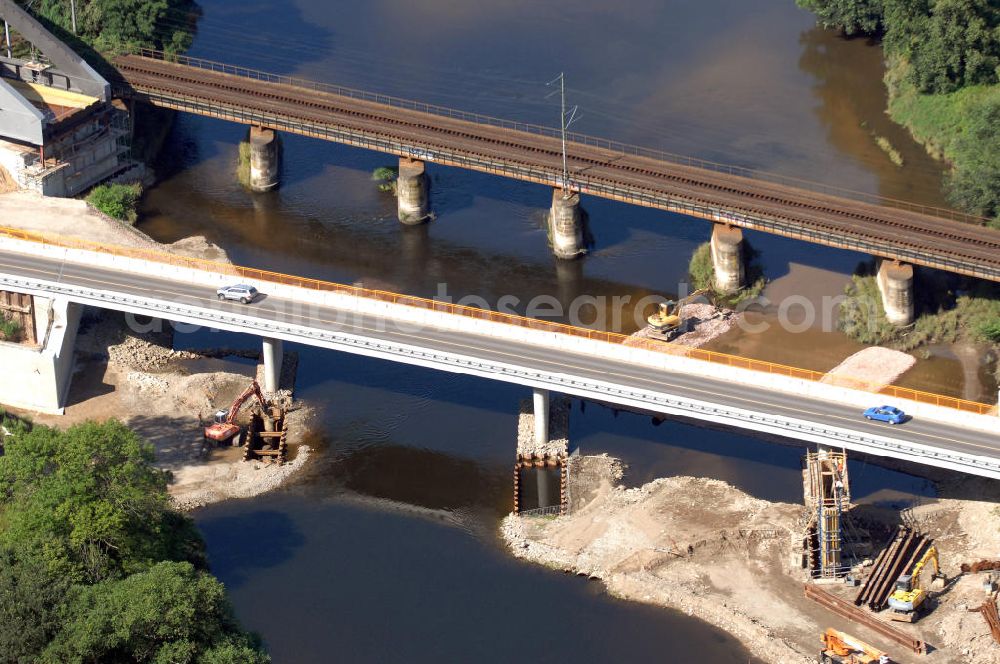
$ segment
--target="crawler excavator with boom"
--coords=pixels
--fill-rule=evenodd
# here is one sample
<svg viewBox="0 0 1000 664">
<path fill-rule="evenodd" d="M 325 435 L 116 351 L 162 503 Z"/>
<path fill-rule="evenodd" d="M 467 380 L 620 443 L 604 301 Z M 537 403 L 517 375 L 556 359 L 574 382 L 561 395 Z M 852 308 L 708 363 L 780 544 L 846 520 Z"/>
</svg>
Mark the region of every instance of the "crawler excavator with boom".
<svg viewBox="0 0 1000 664">
<path fill-rule="evenodd" d="M 929 594 L 923 587 L 921 573 L 928 562 L 932 563 L 933 571 L 930 590 L 942 590 L 947 582 L 946 576 L 940 571 L 937 548 L 931 545 L 913 568 L 910 574 L 899 576 L 894 591 L 887 601 L 891 610 L 889 616 L 893 621 L 914 622 L 927 610 Z"/>
<path fill-rule="evenodd" d="M 710 289 L 705 288 L 697 290 L 682 298 L 659 303 L 656 312 L 647 318 L 649 328 L 670 338 L 675 334 L 680 331 L 683 325 L 682 307 L 696 297 L 707 293 Z"/>
<path fill-rule="evenodd" d="M 240 409 L 251 396 L 255 397 L 263 411 L 267 411 L 267 403 L 261 391 L 259 384 L 256 379 L 233 401 L 228 410 L 220 410 L 215 415 L 215 422 L 204 429 L 204 435 L 206 439 L 221 442 L 229 441 L 240 434 L 241 428 L 235 421 Z"/>
</svg>

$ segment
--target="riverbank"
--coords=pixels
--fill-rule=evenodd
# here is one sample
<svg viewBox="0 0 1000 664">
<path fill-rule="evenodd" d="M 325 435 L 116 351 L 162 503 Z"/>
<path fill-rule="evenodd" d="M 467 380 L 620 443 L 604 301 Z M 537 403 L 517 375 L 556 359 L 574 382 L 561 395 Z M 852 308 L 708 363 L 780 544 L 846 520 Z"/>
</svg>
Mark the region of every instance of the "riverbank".
<svg viewBox="0 0 1000 664">
<path fill-rule="evenodd" d="M 289 481 L 307 462 L 311 449 L 301 442 L 307 437 L 311 408 L 292 398 L 297 355 L 285 355 L 280 388 L 273 397 L 289 408 L 289 462 L 282 465 L 242 461 L 242 448 L 206 448 L 201 431 L 216 410 L 228 406 L 250 381 L 262 372 L 260 353 L 220 348 L 173 351 L 174 328 L 166 321 L 124 315 L 120 312 L 86 309 L 75 348 L 75 368 L 64 416 L 29 415 L 33 421 L 62 428 L 87 420 L 119 419 L 152 444 L 156 451 L 156 465 L 173 473 L 169 491 L 179 509 L 191 509 L 221 500 L 259 495 Z M 82 200 L 49 198 L 23 192 L 0 195 L 0 218 L 5 226 L 96 242 L 149 249 L 215 261 L 230 262 L 225 251 L 199 236 L 185 238 L 171 244 L 159 244 L 141 232 L 101 213 Z"/>
<path fill-rule="evenodd" d="M 803 597 L 802 587 L 807 575 L 795 565 L 806 515 L 804 506 L 759 500 L 720 480 L 690 477 L 665 477 L 633 489 L 620 485 L 621 464 L 607 456 L 574 458 L 570 493 L 575 499 L 569 515 L 557 518 L 508 517 L 501 523 L 501 534 L 514 556 L 556 569 L 601 580 L 610 594 L 621 598 L 675 609 L 699 618 L 734 635 L 758 658 L 777 663 L 815 661 L 819 636 L 826 627 L 840 627 L 874 643 L 883 643 L 877 636 L 844 621 Z M 960 564 L 987 554 L 996 556 L 1000 521 L 995 510 L 1000 497 L 993 483 L 951 477 L 938 483 L 939 499 L 910 509 L 908 515 L 936 540 L 945 573 L 955 577 Z M 981 617 L 966 610 L 982 601 L 981 578 L 967 575 L 956 580 L 938 600 L 937 607 L 915 625 L 902 627 L 922 636 L 936 648 L 925 658 L 891 649 L 895 662 L 992 662 L 1000 651 L 990 638 Z M 901 518 L 897 512 L 871 505 L 857 507 L 850 513 L 857 527 L 874 532 L 889 528 Z M 853 597 L 854 589 L 839 585 L 826 587 L 844 597 Z"/>
</svg>

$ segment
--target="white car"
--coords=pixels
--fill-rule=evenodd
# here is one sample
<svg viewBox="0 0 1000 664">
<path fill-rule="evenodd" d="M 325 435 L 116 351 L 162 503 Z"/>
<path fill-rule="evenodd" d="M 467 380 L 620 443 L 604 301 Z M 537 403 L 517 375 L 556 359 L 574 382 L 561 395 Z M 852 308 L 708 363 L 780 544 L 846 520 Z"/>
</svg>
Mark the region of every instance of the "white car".
<svg viewBox="0 0 1000 664">
<path fill-rule="evenodd" d="M 258 291 L 255 287 L 244 284 L 238 284 L 224 287 L 217 289 L 217 296 L 219 300 L 231 300 L 238 301 L 244 304 L 248 304 L 255 300 L 259 295 Z"/>
</svg>

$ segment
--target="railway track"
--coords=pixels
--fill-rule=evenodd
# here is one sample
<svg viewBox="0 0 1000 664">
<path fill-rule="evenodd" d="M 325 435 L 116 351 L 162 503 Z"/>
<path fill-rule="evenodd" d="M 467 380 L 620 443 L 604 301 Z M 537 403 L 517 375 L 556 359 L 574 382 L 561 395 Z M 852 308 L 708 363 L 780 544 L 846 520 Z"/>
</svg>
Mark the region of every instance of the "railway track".
<svg viewBox="0 0 1000 664">
<path fill-rule="evenodd" d="M 650 158 L 582 143 L 570 143 L 568 147 L 573 185 L 595 189 L 647 192 L 650 197 L 673 197 L 686 204 L 741 215 L 764 218 L 846 239 L 859 239 L 885 246 L 882 257 L 895 258 L 893 247 L 903 247 L 980 266 L 983 273 L 1000 282 L 1000 232 L 974 224 L 892 207 L 881 206 L 760 180 Z M 269 82 L 132 55 L 119 57 L 115 62 L 124 83 L 138 94 L 173 95 L 233 109 L 250 109 L 299 121 L 342 128 L 430 151 L 445 151 L 551 173 L 553 183 L 561 177 L 561 145 L 554 136 L 479 123 L 283 83 Z"/>
</svg>

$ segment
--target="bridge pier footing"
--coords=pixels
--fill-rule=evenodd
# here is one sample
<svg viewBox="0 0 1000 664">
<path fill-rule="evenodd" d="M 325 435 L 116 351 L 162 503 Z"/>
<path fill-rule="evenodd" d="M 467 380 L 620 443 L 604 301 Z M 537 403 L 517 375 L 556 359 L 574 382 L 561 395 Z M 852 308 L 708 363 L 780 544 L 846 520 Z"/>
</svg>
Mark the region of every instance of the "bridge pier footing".
<svg viewBox="0 0 1000 664">
<path fill-rule="evenodd" d="M 280 145 L 280 139 L 276 131 L 265 127 L 252 126 L 249 131 L 249 188 L 255 192 L 264 192 L 272 190 L 278 186 L 281 154 Z"/>
<path fill-rule="evenodd" d="M 569 495 L 568 486 L 568 421 L 571 402 L 567 397 L 558 396 L 551 400 L 549 390 L 534 387 L 532 400 L 521 400 L 517 434 L 517 451 L 513 474 L 514 488 L 514 513 L 536 513 L 544 509 L 546 514 L 567 512 Z M 558 481 L 558 494 L 555 486 Z"/>
<path fill-rule="evenodd" d="M 891 323 L 898 326 L 905 326 L 913 322 L 914 314 L 913 291 L 913 265 L 899 262 L 879 259 L 877 281 L 887 319 Z"/>
<path fill-rule="evenodd" d="M 266 392 L 273 393 L 277 391 L 280 386 L 280 377 L 283 359 L 283 340 L 264 337 L 262 357 L 264 366 L 264 388 Z"/>
<path fill-rule="evenodd" d="M 741 228 L 717 223 L 713 225 L 713 231 L 710 246 L 714 272 L 714 288 L 723 293 L 730 293 L 738 290 L 745 285 L 745 270 L 743 254 L 743 238 Z"/>
<path fill-rule="evenodd" d="M 580 197 L 578 193 L 559 188 L 554 188 L 548 220 L 550 241 L 555 257 L 562 259 L 573 259 L 586 252 L 584 234 L 583 213 L 580 204 Z"/>
<path fill-rule="evenodd" d="M 396 182 L 396 190 L 398 206 L 398 218 L 403 224 L 416 225 L 424 222 L 430 219 L 428 181 L 425 171 L 425 162 L 401 156 L 399 163 L 398 174 Z"/>
</svg>

